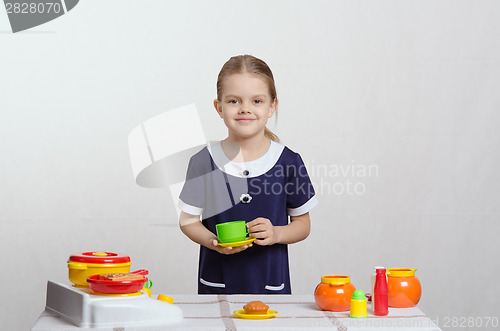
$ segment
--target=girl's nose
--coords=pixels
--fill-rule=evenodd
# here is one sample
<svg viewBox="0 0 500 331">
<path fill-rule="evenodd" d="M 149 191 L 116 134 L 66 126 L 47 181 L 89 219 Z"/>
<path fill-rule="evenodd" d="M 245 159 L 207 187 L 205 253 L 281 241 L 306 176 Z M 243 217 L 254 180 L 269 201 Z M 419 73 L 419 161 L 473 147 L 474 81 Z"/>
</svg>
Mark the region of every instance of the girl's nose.
<svg viewBox="0 0 500 331">
<path fill-rule="evenodd" d="M 242 101 L 241 106 L 239 110 L 240 113 L 245 113 L 250 112 L 250 104 L 247 102 L 243 102 Z"/>
</svg>

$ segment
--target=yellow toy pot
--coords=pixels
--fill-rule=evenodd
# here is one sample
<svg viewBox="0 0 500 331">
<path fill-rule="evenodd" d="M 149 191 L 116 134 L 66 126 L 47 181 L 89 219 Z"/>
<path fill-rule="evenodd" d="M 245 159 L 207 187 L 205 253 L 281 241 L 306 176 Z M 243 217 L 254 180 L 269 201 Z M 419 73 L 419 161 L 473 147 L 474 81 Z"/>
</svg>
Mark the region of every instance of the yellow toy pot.
<svg viewBox="0 0 500 331">
<path fill-rule="evenodd" d="M 92 275 L 110 273 L 130 273 L 130 266 L 132 263 L 129 256 L 121 254 L 108 252 L 82 252 L 71 255 L 67 262 L 68 264 L 68 273 L 69 279 L 76 287 L 90 287 L 86 279 Z"/>
</svg>

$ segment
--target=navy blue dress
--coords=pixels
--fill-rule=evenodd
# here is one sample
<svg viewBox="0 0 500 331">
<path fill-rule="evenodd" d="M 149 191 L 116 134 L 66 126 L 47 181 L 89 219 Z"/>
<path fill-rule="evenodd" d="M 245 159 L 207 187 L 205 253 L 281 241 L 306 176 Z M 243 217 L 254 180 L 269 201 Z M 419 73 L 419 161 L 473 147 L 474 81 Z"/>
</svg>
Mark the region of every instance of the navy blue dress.
<svg viewBox="0 0 500 331">
<path fill-rule="evenodd" d="M 230 221 L 241 220 L 248 222 L 260 217 L 268 218 L 274 226 L 283 226 L 289 224 L 288 216 L 298 216 L 309 212 L 317 203 L 313 187 L 300 155 L 280 144 L 272 141 L 268 152 L 262 157 L 254 161 L 239 163 L 231 162 L 223 153 L 220 142 L 210 144 L 192 157 L 189 164 L 185 184 L 180 195 L 179 208 L 189 214 L 200 215 L 204 226 L 215 234 L 217 224 Z M 239 253 L 228 255 L 222 254 L 200 245 L 198 294 L 291 294 L 287 245 L 281 244 L 263 246 L 255 245 Z"/>
</svg>

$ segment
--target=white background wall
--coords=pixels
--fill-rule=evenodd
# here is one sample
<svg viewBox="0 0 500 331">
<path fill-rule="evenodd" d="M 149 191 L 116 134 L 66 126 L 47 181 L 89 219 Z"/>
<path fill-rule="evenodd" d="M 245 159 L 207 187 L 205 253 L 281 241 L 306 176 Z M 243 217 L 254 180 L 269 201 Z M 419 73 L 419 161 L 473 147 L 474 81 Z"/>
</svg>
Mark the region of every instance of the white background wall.
<svg viewBox="0 0 500 331">
<path fill-rule="evenodd" d="M 68 282 L 66 261 L 71 253 L 86 250 L 121 251 L 131 256 L 134 268 L 149 268 L 156 290 L 169 294 L 196 293 L 197 249 L 178 229 L 174 203 L 165 189 L 143 189 L 134 183 L 128 155 L 127 136 L 133 128 L 154 115 L 192 102 L 197 104 L 208 140 L 225 138 L 225 128 L 212 107 L 217 72 L 231 55 L 249 53 L 264 59 L 274 71 L 280 103 L 277 125 L 270 125 L 284 143 L 302 155 L 317 186 L 320 205 L 311 212 L 313 227 L 309 239 L 290 247 L 292 286 L 295 294 L 312 294 L 322 274 L 348 274 L 356 287 L 368 291 L 372 266 L 415 267 L 424 289 L 419 307 L 443 327 L 446 317 L 498 317 L 498 301 L 500 186 L 499 84 L 500 80 L 500 3 L 493 1 L 168 1 L 82 0 L 72 11 L 58 19 L 25 32 L 11 34 L 6 13 L 0 11 L 0 220 L 2 330 L 29 329 L 44 308 L 46 280 Z M 320 169 L 352 166 L 358 169 L 373 166 L 378 170 L 370 175 L 320 173 Z M 348 181 L 364 194 L 347 194 Z"/>
</svg>

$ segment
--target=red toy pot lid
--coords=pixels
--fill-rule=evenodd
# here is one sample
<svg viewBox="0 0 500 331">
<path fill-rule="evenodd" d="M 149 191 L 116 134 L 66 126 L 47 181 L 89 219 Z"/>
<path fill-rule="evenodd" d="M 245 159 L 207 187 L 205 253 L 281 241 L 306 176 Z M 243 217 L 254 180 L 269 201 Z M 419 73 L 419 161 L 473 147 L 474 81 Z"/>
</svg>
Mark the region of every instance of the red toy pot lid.
<svg viewBox="0 0 500 331">
<path fill-rule="evenodd" d="M 130 257 L 126 255 L 118 253 L 99 251 L 92 251 L 88 252 L 81 252 L 70 255 L 69 261 L 85 263 L 103 264 L 104 263 L 109 264 L 113 264 L 126 263 L 130 262 Z"/>
</svg>

